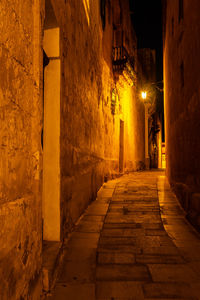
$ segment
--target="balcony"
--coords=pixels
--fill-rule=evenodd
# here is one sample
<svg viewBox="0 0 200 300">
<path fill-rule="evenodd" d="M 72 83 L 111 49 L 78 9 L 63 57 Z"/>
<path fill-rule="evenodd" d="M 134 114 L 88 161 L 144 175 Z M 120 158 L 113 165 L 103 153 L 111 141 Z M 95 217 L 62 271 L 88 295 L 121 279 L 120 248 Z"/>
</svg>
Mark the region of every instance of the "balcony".
<svg viewBox="0 0 200 300">
<path fill-rule="evenodd" d="M 126 80 L 131 85 L 133 85 L 134 84 L 136 80 L 135 63 L 134 57 L 131 57 L 125 47 L 121 46 L 122 47 L 113 47 L 113 71 L 115 75 L 117 78 L 121 75 L 123 75 Z"/>
</svg>

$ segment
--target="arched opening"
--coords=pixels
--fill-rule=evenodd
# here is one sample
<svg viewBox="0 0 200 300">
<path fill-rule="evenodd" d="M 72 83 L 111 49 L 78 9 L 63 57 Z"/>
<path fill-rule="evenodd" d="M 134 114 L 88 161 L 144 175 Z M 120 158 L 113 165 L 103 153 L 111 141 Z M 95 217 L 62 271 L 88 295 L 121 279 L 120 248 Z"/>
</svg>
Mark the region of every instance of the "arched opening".
<svg viewBox="0 0 200 300">
<path fill-rule="evenodd" d="M 49 241 L 60 241 L 60 79 L 61 68 L 60 59 L 60 30 L 58 26 L 52 5 L 50 0 L 45 0 L 45 13 L 44 36 L 43 44 L 44 56 L 44 104 L 43 140 L 43 239 Z"/>
</svg>

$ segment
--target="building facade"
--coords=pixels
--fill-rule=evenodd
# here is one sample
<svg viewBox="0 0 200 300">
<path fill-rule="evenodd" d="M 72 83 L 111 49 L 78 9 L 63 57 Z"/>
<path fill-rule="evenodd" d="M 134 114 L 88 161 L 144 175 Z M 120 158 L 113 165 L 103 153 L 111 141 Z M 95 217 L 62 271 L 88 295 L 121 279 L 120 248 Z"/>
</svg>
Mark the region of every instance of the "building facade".
<svg viewBox="0 0 200 300">
<path fill-rule="evenodd" d="M 38 299 L 42 286 L 42 244 L 43 240 L 62 242 L 73 229 L 75 223 L 89 203 L 95 198 L 98 190 L 104 181 L 126 171 L 134 171 L 144 167 L 144 106 L 137 94 L 137 41 L 130 22 L 128 1 L 115 0 L 101 1 L 82 0 L 78 1 L 69 0 L 9 1 L 2 0 L 0 6 L 0 27 L 2 33 L 0 39 L 0 141 L 1 148 L 0 165 L 0 244 L 0 299 Z"/>
<path fill-rule="evenodd" d="M 163 96 L 162 81 L 158 81 L 156 75 L 156 60 L 157 54 L 155 49 L 145 48 L 139 48 L 138 51 L 138 85 L 140 92 L 142 91 L 146 93 L 146 99 L 143 99 L 145 105 L 146 115 L 146 122 L 145 133 L 146 131 L 145 140 L 146 141 L 145 148 L 145 156 L 146 168 L 164 168 L 164 159 L 162 156 L 162 125 L 163 103 Z"/>
<path fill-rule="evenodd" d="M 200 64 L 200 2 L 197 0 L 192 1 L 186 0 L 178 0 L 174 1 L 164 1 L 164 13 L 163 17 L 164 21 L 164 82 L 165 90 L 164 95 L 166 131 L 166 147 L 167 175 L 171 184 L 174 188 L 177 195 L 188 214 L 189 219 L 199 228 L 200 224 L 200 162 L 199 154 L 200 152 L 200 141 L 199 137 L 200 125 L 199 111 L 200 99 L 200 78 L 199 74 Z"/>
</svg>

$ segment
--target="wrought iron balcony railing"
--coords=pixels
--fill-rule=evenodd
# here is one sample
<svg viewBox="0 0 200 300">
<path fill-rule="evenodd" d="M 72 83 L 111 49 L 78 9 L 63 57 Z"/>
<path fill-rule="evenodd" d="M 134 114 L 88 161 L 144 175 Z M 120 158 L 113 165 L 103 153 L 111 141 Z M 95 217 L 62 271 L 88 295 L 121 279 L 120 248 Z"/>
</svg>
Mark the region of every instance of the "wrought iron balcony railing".
<svg viewBox="0 0 200 300">
<path fill-rule="evenodd" d="M 130 57 L 130 56 L 127 51 L 125 47 L 123 46 L 119 47 L 113 47 L 113 70 L 116 71 L 123 71 L 127 64 L 128 63 L 132 67 L 133 71 L 135 70 L 135 66 L 134 57 Z"/>
<path fill-rule="evenodd" d="M 116 78 L 120 78 L 117 76 L 122 75 L 124 75 L 123 76 L 127 82 L 131 85 L 133 85 L 136 81 L 135 62 L 134 57 L 130 57 L 130 56 L 125 47 L 121 46 L 122 47 L 113 47 L 113 71 L 115 74 Z"/>
</svg>

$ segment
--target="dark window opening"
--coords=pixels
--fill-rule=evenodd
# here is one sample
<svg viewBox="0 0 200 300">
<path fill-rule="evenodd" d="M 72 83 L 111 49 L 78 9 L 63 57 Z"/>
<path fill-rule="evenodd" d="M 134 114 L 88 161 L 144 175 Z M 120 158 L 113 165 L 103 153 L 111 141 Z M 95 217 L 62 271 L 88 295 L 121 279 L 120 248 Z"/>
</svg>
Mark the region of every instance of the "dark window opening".
<svg viewBox="0 0 200 300">
<path fill-rule="evenodd" d="M 180 22 L 182 18 L 183 20 L 184 14 L 184 5 L 183 0 L 179 0 L 179 22 Z"/>
</svg>

